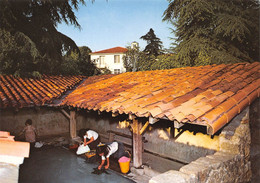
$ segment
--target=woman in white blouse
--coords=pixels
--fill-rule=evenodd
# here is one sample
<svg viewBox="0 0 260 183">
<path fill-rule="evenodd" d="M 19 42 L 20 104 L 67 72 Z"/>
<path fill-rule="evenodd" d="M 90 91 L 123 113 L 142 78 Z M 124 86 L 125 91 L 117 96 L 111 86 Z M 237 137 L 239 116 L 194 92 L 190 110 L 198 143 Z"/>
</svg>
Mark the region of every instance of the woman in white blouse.
<svg viewBox="0 0 260 183">
<path fill-rule="evenodd" d="M 92 130 L 87 130 L 84 136 L 83 135 L 84 142 L 84 146 L 88 145 L 90 149 L 96 149 L 98 144 L 100 143 L 100 139 L 98 133 Z"/>
<path fill-rule="evenodd" d="M 109 159 L 110 156 L 112 156 L 116 159 L 120 159 L 123 156 L 129 157 L 129 153 L 125 151 L 125 147 L 124 147 L 123 143 L 114 141 L 115 142 L 99 145 L 98 145 L 97 149 L 97 153 L 100 157 L 101 155 L 101 163 L 98 167 L 99 171 L 105 163 L 106 160 L 107 162 L 108 163 L 104 166 L 106 170 L 107 169 L 108 169 L 110 164 Z"/>
</svg>

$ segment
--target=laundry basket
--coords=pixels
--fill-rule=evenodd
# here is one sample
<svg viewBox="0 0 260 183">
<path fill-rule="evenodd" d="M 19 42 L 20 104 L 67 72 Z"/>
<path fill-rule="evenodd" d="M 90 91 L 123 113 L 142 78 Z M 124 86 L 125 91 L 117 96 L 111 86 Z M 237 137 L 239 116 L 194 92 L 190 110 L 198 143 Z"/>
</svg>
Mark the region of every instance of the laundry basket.
<svg viewBox="0 0 260 183">
<path fill-rule="evenodd" d="M 122 157 L 118 160 L 121 172 L 125 174 L 125 173 L 129 172 L 130 164 L 130 158 L 124 156 Z"/>
</svg>

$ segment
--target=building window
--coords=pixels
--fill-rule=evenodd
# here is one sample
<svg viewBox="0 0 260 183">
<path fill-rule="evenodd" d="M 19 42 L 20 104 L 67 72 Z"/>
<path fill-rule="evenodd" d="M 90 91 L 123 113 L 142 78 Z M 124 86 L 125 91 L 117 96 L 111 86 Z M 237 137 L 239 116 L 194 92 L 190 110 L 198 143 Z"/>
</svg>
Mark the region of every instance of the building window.
<svg viewBox="0 0 260 183">
<path fill-rule="evenodd" d="M 105 65 L 105 56 L 100 56 L 100 63 L 101 65 Z"/>
<path fill-rule="evenodd" d="M 120 74 L 120 69 L 114 69 L 114 74 Z"/>
<path fill-rule="evenodd" d="M 114 55 L 114 63 L 120 63 L 120 56 L 118 55 Z"/>
</svg>

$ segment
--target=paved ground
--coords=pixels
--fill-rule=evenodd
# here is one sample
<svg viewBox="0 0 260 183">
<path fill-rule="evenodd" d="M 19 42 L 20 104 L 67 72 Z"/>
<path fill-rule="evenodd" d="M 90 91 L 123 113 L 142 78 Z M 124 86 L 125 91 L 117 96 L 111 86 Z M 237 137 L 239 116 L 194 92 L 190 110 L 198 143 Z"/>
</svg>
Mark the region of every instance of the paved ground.
<svg viewBox="0 0 260 183">
<path fill-rule="evenodd" d="M 122 176 L 122 175 L 112 170 L 106 171 L 110 174 L 102 174 L 100 175 L 92 174 L 93 169 L 99 165 L 95 162 L 95 163 L 86 162 L 86 159 L 76 155 L 72 152 L 62 147 L 47 146 L 40 148 L 42 149 L 37 149 L 30 154 L 30 158 L 26 159 L 24 163 L 20 166 L 19 177 L 19 183 L 82 183 L 119 183 L 130 183 L 134 182 L 134 181 Z"/>
<path fill-rule="evenodd" d="M 137 169 L 131 168 L 131 170 L 128 174 L 124 174 L 120 173 L 120 169 L 118 163 L 111 161 L 110 169 L 109 171 L 110 175 L 95 175 L 91 174 L 94 168 L 98 166 L 98 163 L 95 161 L 86 161 L 86 157 L 84 155 L 78 156 L 72 151 L 65 148 L 69 141 L 66 137 L 52 137 L 42 139 L 45 143 L 50 145 L 44 145 L 43 147 L 32 152 L 29 159 L 25 159 L 25 163 L 20 166 L 20 174 L 19 183 L 28 182 L 28 183 L 33 182 L 43 183 L 47 182 L 50 183 L 54 182 L 61 183 L 79 182 L 80 183 L 86 181 L 91 183 L 94 182 L 104 182 L 108 183 L 125 182 L 148 183 L 151 178 L 152 177 L 160 173 L 162 173 L 168 170 L 178 170 L 183 164 L 165 159 L 153 154 L 147 153 L 143 153 L 143 159 L 144 169 Z M 132 167 L 132 162 L 129 166 Z"/>
</svg>

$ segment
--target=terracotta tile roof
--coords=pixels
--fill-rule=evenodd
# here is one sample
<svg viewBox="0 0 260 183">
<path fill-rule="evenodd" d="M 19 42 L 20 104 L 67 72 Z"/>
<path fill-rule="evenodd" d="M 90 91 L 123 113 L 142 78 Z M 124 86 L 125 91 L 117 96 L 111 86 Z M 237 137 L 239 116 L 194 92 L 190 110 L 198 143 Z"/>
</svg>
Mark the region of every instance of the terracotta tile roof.
<svg viewBox="0 0 260 183">
<path fill-rule="evenodd" d="M 92 54 L 107 53 L 124 53 L 128 51 L 128 49 L 127 48 L 119 47 L 115 47 L 113 48 L 107 49 L 95 52 L 89 53 Z"/>
<path fill-rule="evenodd" d="M 107 79 L 101 80 L 95 83 L 89 83 L 93 78 L 88 78 L 83 85 L 66 97 L 62 104 L 70 106 L 92 110 L 108 111 L 106 112 L 132 113 L 139 117 L 143 117 L 166 118 L 170 120 L 176 120 L 183 123 L 187 122 L 202 125 L 208 125 L 208 134 L 213 134 L 217 131 L 256 99 L 260 94 L 260 62 L 251 63 L 243 63 L 224 65 L 213 65 L 194 67 L 179 68 L 168 70 L 147 71 L 143 72 L 129 72 L 117 75 Z"/>
<path fill-rule="evenodd" d="M 80 82 L 83 78 L 83 76 L 48 76 L 44 75 L 41 79 L 30 79 L 26 78 L 24 79 L 6 75 L 0 75 L 0 108 L 6 108 L 11 107 L 18 108 L 35 106 L 39 106 L 50 103 L 55 99 L 61 96 L 64 92 L 73 87 Z"/>
</svg>

